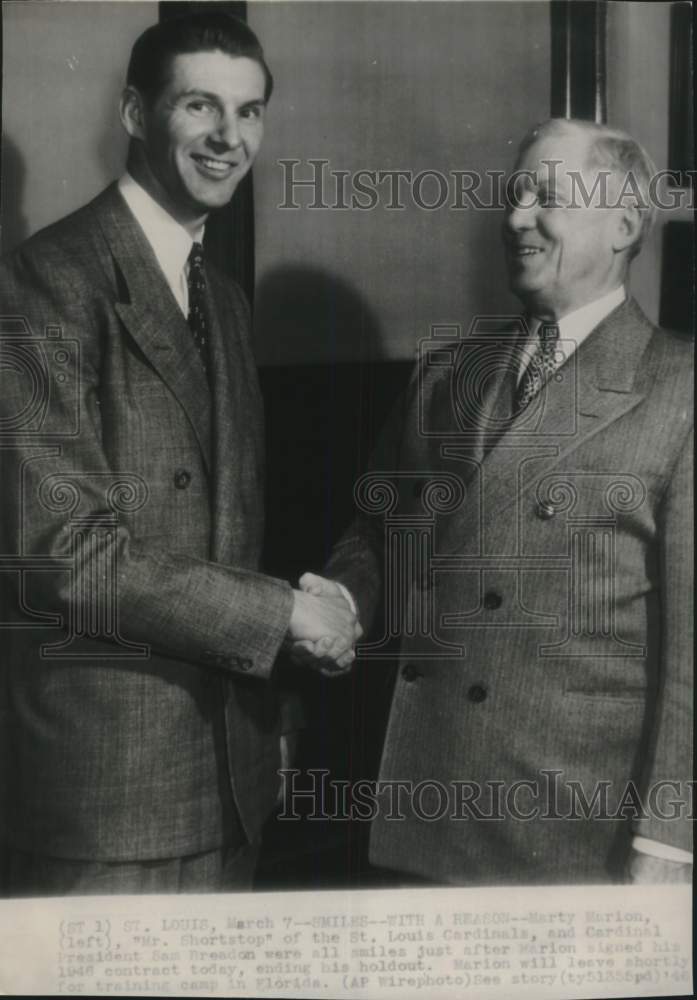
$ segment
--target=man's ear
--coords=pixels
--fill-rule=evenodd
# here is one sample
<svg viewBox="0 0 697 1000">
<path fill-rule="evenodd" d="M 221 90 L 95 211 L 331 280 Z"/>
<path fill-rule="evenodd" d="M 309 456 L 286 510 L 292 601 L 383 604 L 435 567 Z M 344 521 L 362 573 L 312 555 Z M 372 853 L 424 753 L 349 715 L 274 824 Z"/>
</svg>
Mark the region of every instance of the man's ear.
<svg viewBox="0 0 697 1000">
<path fill-rule="evenodd" d="M 613 243 L 613 248 L 617 253 L 628 249 L 639 240 L 642 227 L 642 218 L 639 209 L 636 205 L 625 205 L 618 210 Z"/>
<path fill-rule="evenodd" d="M 131 86 L 126 86 L 121 96 L 119 111 L 122 124 L 127 133 L 131 138 L 144 139 L 144 102 L 142 96 L 137 89 Z"/>
</svg>

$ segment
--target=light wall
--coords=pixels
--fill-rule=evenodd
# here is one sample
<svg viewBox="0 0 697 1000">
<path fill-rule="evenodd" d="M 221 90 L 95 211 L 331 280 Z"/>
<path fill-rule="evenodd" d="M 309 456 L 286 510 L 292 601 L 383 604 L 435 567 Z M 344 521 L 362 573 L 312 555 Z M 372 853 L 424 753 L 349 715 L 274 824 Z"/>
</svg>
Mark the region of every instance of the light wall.
<svg viewBox="0 0 697 1000">
<path fill-rule="evenodd" d="M 118 117 L 118 98 L 124 79 L 128 55 L 134 39 L 158 17 L 156 2 L 35 2 L 2 2 L 3 44 L 2 250 L 7 251 L 33 232 L 85 203 L 123 171 L 126 143 Z"/>
<path fill-rule="evenodd" d="M 465 3 L 413 2 L 326 3 L 301 1 L 290 3 L 250 3 L 249 20 L 262 39 L 277 85 L 269 108 L 264 149 L 255 169 L 258 358 L 265 363 L 409 358 L 434 323 L 462 323 L 466 328 L 477 313 L 508 313 L 517 306 L 506 291 L 499 241 L 500 212 L 448 208 L 456 197 L 454 181 L 445 207 L 427 211 L 405 196 L 405 210 L 388 210 L 388 189 L 374 209 L 310 209 L 311 191 L 297 190 L 298 209 L 284 209 L 284 159 L 300 159 L 296 177 L 312 177 L 308 158 L 329 160 L 328 170 L 436 170 L 446 177 L 454 170 L 509 170 L 517 143 L 527 126 L 549 114 L 550 38 L 548 2 Z M 435 202 L 440 193 L 435 179 L 421 191 L 423 201 Z M 334 184 L 327 178 L 324 201 L 334 203 Z"/>
<path fill-rule="evenodd" d="M 469 323 L 477 313 L 508 313 L 518 306 L 506 291 L 499 242 L 499 213 L 449 207 L 457 195 L 452 170 L 508 170 L 518 138 L 530 123 L 549 114 L 549 3 L 527 0 L 500 3 L 382 2 L 272 2 L 250 2 L 248 19 L 263 40 L 276 80 L 262 155 L 255 168 L 257 277 L 257 350 L 261 363 L 296 363 L 409 358 L 434 323 Z M 156 2 L 58 2 L 3 2 L 3 47 L 2 250 L 10 249 L 31 233 L 83 204 L 123 170 L 126 146 L 116 109 L 131 43 L 157 16 Z M 660 168 L 667 165 L 670 5 L 664 3 L 608 3 L 608 105 L 610 122 L 627 128 L 646 145 Z M 389 210 L 386 184 L 374 210 L 308 209 L 308 190 L 297 190 L 298 210 L 278 208 L 284 200 L 284 159 L 298 159 L 297 177 L 310 176 L 309 158 L 329 160 L 326 170 L 436 170 L 448 180 L 448 202 L 436 210 L 420 209 L 406 189 L 404 210 Z M 662 213 L 653 237 L 634 265 L 632 282 L 635 293 L 653 320 L 658 316 L 662 228 L 667 213 Z M 334 201 L 333 179 L 326 174 L 325 201 Z M 438 190 L 426 181 L 421 192 L 431 200 Z"/>
</svg>

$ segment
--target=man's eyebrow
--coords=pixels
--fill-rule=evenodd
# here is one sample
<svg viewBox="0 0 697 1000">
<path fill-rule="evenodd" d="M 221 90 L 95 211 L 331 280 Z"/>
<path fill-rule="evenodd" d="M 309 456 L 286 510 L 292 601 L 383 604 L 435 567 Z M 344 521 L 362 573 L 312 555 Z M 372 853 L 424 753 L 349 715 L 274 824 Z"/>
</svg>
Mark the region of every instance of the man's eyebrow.
<svg viewBox="0 0 697 1000">
<path fill-rule="evenodd" d="M 193 97 L 201 98 L 214 103 L 220 103 L 220 98 L 217 94 L 196 88 L 190 88 L 179 93 L 176 97 L 176 101 L 184 100 Z"/>
<path fill-rule="evenodd" d="M 196 88 L 190 88 L 178 94 L 175 100 L 180 101 L 193 97 L 206 100 L 219 105 L 223 103 L 221 97 L 216 93 Z M 255 98 L 245 102 L 241 107 L 257 106 L 266 106 L 266 100 L 262 97 Z"/>
</svg>

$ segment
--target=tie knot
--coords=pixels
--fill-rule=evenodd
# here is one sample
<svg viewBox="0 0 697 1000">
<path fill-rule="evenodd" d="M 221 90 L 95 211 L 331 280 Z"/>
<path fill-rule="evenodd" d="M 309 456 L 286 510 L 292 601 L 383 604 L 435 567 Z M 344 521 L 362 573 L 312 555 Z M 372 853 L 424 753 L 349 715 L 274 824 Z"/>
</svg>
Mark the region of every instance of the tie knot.
<svg viewBox="0 0 697 1000">
<path fill-rule="evenodd" d="M 559 326 L 555 323 L 548 321 L 542 321 L 538 331 L 538 337 L 542 345 L 555 343 L 559 338 L 560 333 Z"/>
<path fill-rule="evenodd" d="M 519 413 L 536 397 L 550 377 L 564 360 L 563 352 L 558 351 L 558 343 L 560 331 L 556 323 L 542 320 L 536 332 L 537 342 L 530 349 L 527 345 L 524 350 L 526 365 L 518 383 L 515 399 L 514 412 Z"/>
</svg>

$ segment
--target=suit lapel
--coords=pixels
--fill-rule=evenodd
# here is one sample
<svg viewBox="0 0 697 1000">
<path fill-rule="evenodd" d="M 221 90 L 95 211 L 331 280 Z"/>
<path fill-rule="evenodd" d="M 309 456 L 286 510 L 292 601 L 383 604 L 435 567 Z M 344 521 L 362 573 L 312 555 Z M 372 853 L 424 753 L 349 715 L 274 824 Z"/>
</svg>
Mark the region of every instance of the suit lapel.
<svg viewBox="0 0 697 1000">
<path fill-rule="evenodd" d="M 186 414 L 197 438 L 207 466 L 211 467 L 211 406 L 210 393 L 194 342 L 185 319 L 163 275 L 150 245 L 114 183 L 93 204 L 94 213 L 124 282 L 115 310 L 145 356 L 178 400 Z"/>
<path fill-rule="evenodd" d="M 452 370 L 447 370 L 436 380 L 429 394 L 427 386 L 423 386 L 424 404 L 428 405 L 428 412 L 421 415 L 424 428 L 437 428 L 451 439 L 451 444 L 442 445 L 437 431 L 432 430 L 441 456 L 447 458 L 455 454 L 461 459 L 467 459 L 474 471 L 505 431 L 511 417 L 520 345 L 525 336 L 522 326 L 483 335 L 472 335 L 465 340 L 456 354 Z"/>
<path fill-rule="evenodd" d="M 551 378 L 538 400 L 511 422 L 495 444 L 482 458 L 482 503 L 466 505 L 458 522 L 453 518 L 441 540 L 443 551 L 457 551 L 472 534 L 480 520 L 484 523 L 501 516 L 525 493 L 529 486 L 596 434 L 636 406 L 646 392 L 635 383 L 636 373 L 653 329 L 637 305 L 630 301 L 620 306 L 597 327 L 558 371 L 559 379 Z"/>
<path fill-rule="evenodd" d="M 226 282 L 210 267 L 208 273 L 208 288 L 211 310 L 210 344 L 212 353 L 214 465 L 212 516 L 212 558 L 220 562 L 229 562 L 233 555 L 239 560 L 241 549 L 255 551 L 254 535 L 258 530 L 260 539 L 263 519 L 263 411 L 254 371 L 249 365 L 246 345 L 247 317 L 243 309 L 228 293 Z"/>
<path fill-rule="evenodd" d="M 521 319 L 521 324 L 512 328 L 485 353 L 481 364 L 482 374 L 477 380 L 481 385 L 481 393 L 476 394 L 481 401 L 480 412 L 474 422 L 475 436 L 474 456 L 478 462 L 482 463 L 509 428 L 513 409 L 517 373 L 520 367 L 521 351 L 527 337 L 527 326 Z"/>
</svg>

